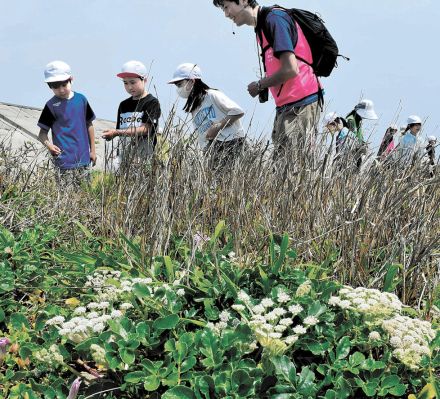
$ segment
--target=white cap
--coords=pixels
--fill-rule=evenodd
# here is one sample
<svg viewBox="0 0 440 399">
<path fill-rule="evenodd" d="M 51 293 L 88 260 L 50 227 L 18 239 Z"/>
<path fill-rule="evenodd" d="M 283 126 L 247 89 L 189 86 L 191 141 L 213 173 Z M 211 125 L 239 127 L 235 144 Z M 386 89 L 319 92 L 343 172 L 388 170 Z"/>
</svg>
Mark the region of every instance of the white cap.
<svg viewBox="0 0 440 399">
<path fill-rule="evenodd" d="M 171 84 L 182 80 L 189 79 L 201 79 L 202 75 L 201 73 L 201 69 L 196 65 L 198 64 L 188 63 L 184 63 L 180 65 L 179 65 L 173 75 L 173 79 L 172 79 L 167 83 Z"/>
<path fill-rule="evenodd" d="M 414 124 L 422 124 L 422 121 L 420 117 L 416 115 L 410 115 L 407 120 L 407 124 L 409 125 Z"/>
<path fill-rule="evenodd" d="M 372 120 L 376 120 L 379 118 L 374 110 L 374 103 L 370 100 L 364 99 L 366 100 L 363 100 L 355 106 L 355 109 L 357 113 L 361 118 L 366 119 Z"/>
<path fill-rule="evenodd" d="M 55 82 L 62 82 L 67 80 L 72 77 L 71 73 L 71 69 L 69 65 L 62 61 L 54 61 L 47 64 L 45 70 L 44 69 L 45 81 L 46 83 Z"/>
<path fill-rule="evenodd" d="M 397 130 L 395 131 L 399 130 L 399 128 L 397 124 L 392 124 L 388 127 L 392 130 Z"/>
<path fill-rule="evenodd" d="M 331 123 L 336 122 L 334 121 L 338 118 L 338 114 L 335 112 L 330 112 L 325 115 L 323 119 L 323 125 L 325 126 Z"/>
<path fill-rule="evenodd" d="M 144 64 L 139 61 L 135 61 L 133 60 L 127 62 L 123 64 L 121 68 L 121 72 L 117 74 L 117 77 L 122 78 L 134 78 L 138 77 L 145 78 L 147 75 L 147 70 Z"/>
<path fill-rule="evenodd" d="M 437 138 L 436 137 L 431 135 L 432 136 L 429 136 L 427 137 L 428 141 L 437 141 Z"/>
</svg>

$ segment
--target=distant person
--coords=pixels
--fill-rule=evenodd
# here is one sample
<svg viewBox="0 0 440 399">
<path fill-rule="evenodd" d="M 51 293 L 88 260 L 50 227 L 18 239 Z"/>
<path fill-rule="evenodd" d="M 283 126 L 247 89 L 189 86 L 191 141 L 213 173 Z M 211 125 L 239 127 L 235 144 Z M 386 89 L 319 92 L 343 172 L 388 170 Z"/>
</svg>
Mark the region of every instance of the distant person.
<svg viewBox="0 0 440 399">
<path fill-rule="evenodd" d="M 72 75 L 70 66 L 61 60 L 48 63 L 44 72 L 46 82 L 54 95 L 45 105 L 38 122 L 40 128 L 39 139 L 47 148 L 53 157 L 54 162 L 57 169 L 57 181 L 64 185 L 78 185 L 84 180 L 89 181 L 90 164 L 95 165 L 96 161 L 95 139 L 93 123 L 95 115 L 85 96 L 72 90 Z M 52 134 L 52 141 L 47 137 L 50 130 Z"/>
<path fill-rule="evenodd" d="M 138 61 L 128 61 L 122 65 L 121 72 L 115 75 L 122 79 L 125 89 L 130 97 L 120 103 L 117 113 L 117 118 L 116 129 L 110 129 L 103 132 L 102 137 L 106 140 L 111 140 L 118 136 L 117 153 L 120 160 L 121 167 L 125 168 L 134 163 L 142 163 L 151 157 L 155 148 L 157 141 L 158 120 L 161 114 L 160 104 L 157 98 L 148 92 L 146 88 L 147 76 L 147 70 L 144 64 Z"/>
<path fill-rule="evenodd" d="M 197 65 L 190 63 L 185 63 L 178 66 L 172 78 L 168 83 L 174 84 L 178 95 L 186 101 L 184 111 L 192 114 L 193 118 L 193 124 L 198 135 L 198 142 L 202 149 L 211 153 L 213 158 L 213 162 L 216 167 L 220 167 L 231 163 L 242 151 L 245 143 L 244 130 L 240 120 L 243 116 L 244 112 L 242 108 L 219 90 L 210 88 L 207 84 L 203 82 L 201 70 Z"/>
<path fill-rule="evenodd" d="M 320 116 L 318 101 L 323 92 L 321 84 L 310 65 L 313 61 L 311 49 L 299 25 L 282 9 L 277 8 L 271 9 L 259 6 L 256 0 L 212 0 L 215 6 L 222 8 L 226 17 L 230 19 L 238 26 L 246 25 L 254 27 L 257 35 L 257 40 L 264 51 L 264 63 L 265 76 L 258 80 L 251 82 L 248 86 L 248 92 L 253 97 L 260 96 L 260 102 L 267 101 L 267 89 L 270 89 L 276 105 L 276 113 L 272 135 L 272 140 L 274 147 L 274 160 L 294 151 L 298 154 L 309 153 L 313 148 Z M 270 45 L 263 32 L 263 27 L 273 33 L 273 43 Z"/>
<path fill-rule="evenodd" d="M 398 132 L 398 126 L 395 124 L 391 124 L 387 129 L 381 143 L 377 154 L 377 158 L 380 160 L 384 158 L 389 152 L 393 150 L 395 146 L 394 142 L 394 138 L 395 136 Z"/>
<path fill-rule="evenodd" d="M 355 159 L 356 165 L 359 171 L 363 161 L 363 157 L 367 154 L 367 145 L 366 141 L 364 137 L 363 126 L 363 120 L 377 120 L 378 117 L 374 109 L 374 105 L 372 101 L 367 99 L 364 99 L 358 103 L 352 111 L 347 115 L 346 119 L 349 130 L 354 133 L 358 140 L 358 146 L 354 149 L 355 155 Z"/>
<path fill-rule="evenodd" d="M 425 149 L 426 150 L 426 154 L 430 177 L 434 177 L 434 170 L 436 162 L 436 156 L 435 151 L 437 143 L 437 138 L 434 136 L 428 136 L 428 144 Z"/>
<path fill-rule="evenodd" d="M 324 127 L 332 134 L 332 136 L 336 135 L 335 142 L 336 140 L 336 152 L 334 162 L 338 163 L 341 167 L 347 164 L 347 159 L 352 153 L 353 149 L 356 145 L 358 141 L 357 137 L 348 129 L 347 124 L 344 118 L 340 116 L 335 112 L 331 112 L 326 114 L 323 120 Z"/>
<path fill-rule="evenodd" d="M 421 130 L 422 126 L 422 121 L 420 117 L 416 115 L 410 115 L 407 120 L 407 126 L 404 133 L 400 143 L 399 148 L 398 154 L 400 161 L 404 164 L 409 165 L 414 163 L 421 155 L 423 145 L 420 138 L 419 134 Z"/>
</svg>

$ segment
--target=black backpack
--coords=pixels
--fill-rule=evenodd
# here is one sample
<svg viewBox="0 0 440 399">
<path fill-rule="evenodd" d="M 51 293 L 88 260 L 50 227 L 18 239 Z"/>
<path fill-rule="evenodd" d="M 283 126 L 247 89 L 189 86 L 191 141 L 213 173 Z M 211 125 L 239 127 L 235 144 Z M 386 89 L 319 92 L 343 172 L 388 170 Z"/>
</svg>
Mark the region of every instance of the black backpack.
<svg viewBox="0 0 440 399">
<path fill-rule="evenodd" d="M 274 9 L 280 9 L 288 13 L 298 24 L 302 30 L 309 45 L 312 53 L 313 63 L 311 64 L 297 55 L 296 58 L 311 66 L 316 76 L 328 77 L 337 65 L 337 57 L 341 55 L 338 52 L 338 47 L 335 41 L 325 26 L 323 21 L 318 15 L 308 11 L 294 8 L 289 9 L 276 5 L 269 7 L 261 7 L 256 31 L 259 36 L 260 42 L 262 44 L 261 30 L 263 32 L 271 48 L 273 44 L 273 37 L 267 28 L 266 19 L 268 13 Z M 262 48 L 262 52 L 261 56 L 264 64 L 264 55 L 268 47 Z M 345 59 L 349 60 L 346 56 Z"/>
</svg>

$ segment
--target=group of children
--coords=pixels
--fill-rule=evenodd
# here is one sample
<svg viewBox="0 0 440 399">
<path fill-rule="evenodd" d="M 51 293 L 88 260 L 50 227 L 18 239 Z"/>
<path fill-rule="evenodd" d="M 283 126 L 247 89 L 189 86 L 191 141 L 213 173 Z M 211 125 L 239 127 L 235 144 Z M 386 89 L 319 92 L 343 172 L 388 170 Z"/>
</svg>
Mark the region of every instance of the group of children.
<svg viewBox="0 0 440 399">
<path fill-rule="evenodd" d="M 398 161 L 401 165 L 410 164 L 413 160 L 422 158 L 428 162 L 431 169 L 436 164 L 435 153 L 435 149 L 437 142 L 436 136 L 429 136 L 427 145 L 424 144 L 419 134 L 422 127 L 422 119 L 416 115 L 409 115 L 406 125 L 399 130 L 397 125 L 393 124 L 388 127 L 383 138 L 377 154 L 377 160 L 383 163 Z M 362 128 L 363 120 L 377 120 L 378 117 L 374 109 L 373 101 L 365 99 L 358 103 L 352 111 L 344 118 L 333 112 L 328 113 L 324 118 L 324 127 L 334 135 L 336 135 L 336 155 L 335 160 L 342 159 L 349 154 L 353 156 L 357 169 L 362 165 L 362 159 L 366 153 L 366 144 Z"/>
<path fill-rule="evenodd" d="M 40 129 L 39 138 L 53 157 L 59 182 L 77 183 L 88 176 L 90 165 L 96 164 L 95 136 L 93 122 L 95 115 L 85 96 L 72 90 L 73 77 L 70 66 L 62 61 L 54 61 L 45 66 L 45 81 L 53 92 L 54 96 L 46 103 L 38 122 Z M 240 119 L 244 114 L 244 110 L 219 90 L 212 89 L 203 81 L 200 68 L 194 64 L 186 63 L 178 66 L 172 78 L 168 83 L 175 85 L 178 95 L 187 101 L 183 110 L 192 114 L 192 120 L 202 148 L 210 150 L 217 165 L 230 159 L 240 152 L 245 142 L 244 131 Z M 152 155 L 157 142 L 158 123 L 161 113 L 160 102 L 146 89 L 147 71 L 145 65 L 138 61 L 127 61 L 116 76 L 122 79 L 125 89 L 130 97 L 120 103 L 118 110 L 116 128 L 103 131 L 102 138 L 109 141 L 119 137 L 115 150 L 120 168 L 127 167 L 137 160 L 145 159 Z M 52 133 L 52 142 L 48 135 L 50 129 Z"/>
<path fill-rule="evenodd" d="M 40 129 L 39 138 L 53 157 L 59 181 L 79 182 L 88 176 L 90 165 L 96 164 L 95 136 L 93 122 L 95 115 L 85 96 L 72 90 L 73 77 L 69 65 L 61 61 L 54 61 L 45 66 L 45 81 L 53 92 L 54 96 L 46 103 L 38 122 Z M 197 64 L 185 63 L 178 66 L 172 78 L 168 83 L 175 85 L 177 94 L 186 101 L 184 111 L 192 114 L 192 119 L 200 147 L 211 154 L 215 167 L 224 166 L 235 158 L 242 150 L 245 144 L 245 134 L 240 119 L 245 115 L 242 108 L 219 90 L 210 88 L 202 79 L 202 72 Z M 121 102 L 118 109 L 116 128 L 103 131 L 102 138 L 109 141 L 118 138 L 114 151 L 117 155 L 119 167 L 127 167 L 137 160 L 144 160 L 152 155 L 157 142 L 158 124 L 161 113 L 160 102 L 146 89 L 147 71 L 145 65 L 138 61 L 129 61 L 122 65 L 121 71 L 116 76 L 122 79 L 125 89 L 130 97 Z M 324 117 L 324 127 L 336 137 L 336 159 L 342 159 L 349 153 L 354 154 L 354 163 L 359 170 L 367 149 L 363 131 L 363 120 L 374 120 L 378 119 L 373 102 L 365 99 L 358 103 L 345 119 L 333 111 Z M 402 134 L 398 133 L 397 126 L 390 126 L 385 135 L 378 152 L 378 159 L 382 161 L 397 153 L 400 159 L 409 160 L 420 148 L 420 140 L 418 136 L 423 122 L 418 116 L 411 115 Z M 431 164 L 435 164 L 435 137 L 429 137 L 429 143 L 426 149 Z M 52 141 L 47 137 L 50 130 L 52 131 Z"/>
</svg>

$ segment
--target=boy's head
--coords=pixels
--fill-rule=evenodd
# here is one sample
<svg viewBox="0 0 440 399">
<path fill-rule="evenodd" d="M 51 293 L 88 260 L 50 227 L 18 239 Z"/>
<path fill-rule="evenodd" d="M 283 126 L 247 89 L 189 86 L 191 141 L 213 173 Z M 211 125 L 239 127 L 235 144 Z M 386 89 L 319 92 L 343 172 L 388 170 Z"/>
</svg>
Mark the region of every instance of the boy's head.
<svg viewBox="0 0 440 399">
<path fill-rule="evenodd" d="M 144 95 L 145 91 L 145 86 L 147 75 L 147 70 L 144 64 L 138 61 L 128 61 L 122 65 L 121 72 L 117 74 L 117 77 L 122 78 L 126 91 L 135 99 L 139 99 Z"/>
<path fill-rule="evenodd" d="M 213 0 L 213 4 L 217 7 L 219 7 L 223 9 L 225 7 L 225 3 L 234 3 L 238 5 L 240 5 L 240 0 Z M 252 8 L 255 8 L 258 4 L 259 3 L 255 0 L 246 0 L 248 1 L 243 1 Z"/>
<path fill-rule="evenodd" d="M 71 69 L 69 65 L 62 61 L 53 61 L 46 65 L 44 73 L 45 77 L 45 81 L 52 90 L 57 97 L 66 99 L 70 97 L 71 91 L 71 82 L 73 78 L 71 73 Z"/>
</svg>

